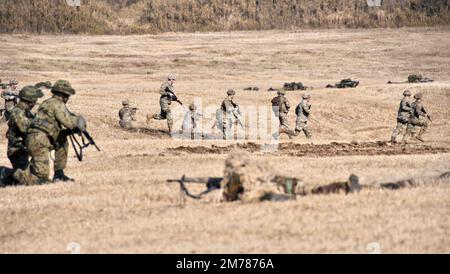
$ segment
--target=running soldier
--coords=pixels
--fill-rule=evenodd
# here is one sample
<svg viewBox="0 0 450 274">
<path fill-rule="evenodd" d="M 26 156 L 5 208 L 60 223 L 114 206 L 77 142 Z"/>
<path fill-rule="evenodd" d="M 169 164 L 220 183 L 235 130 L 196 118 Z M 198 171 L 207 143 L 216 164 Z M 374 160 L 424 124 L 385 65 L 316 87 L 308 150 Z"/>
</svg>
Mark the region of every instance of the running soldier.
<svg viewBox="0 0 450 274">
<path fill-rule="evenodd" d="M 423 105 L 422 98 L 423 97 L 422 93 L 418 93 L 414 95 L 415 102 L 411 103 L 411 114 L 409 122 L 407 126 L 406 132 L 403 138 L 403 143 L 406 144 L 410 135 L 415 131 L 415 127 L 420 127 L 420 131 L 415 137 L 418 141 L 424 142 L 422 136 L 426 131 L 428 127 L 428 123 L 427 119 L 431 121 L 431 117 L 428 113 Z"/>
<path fill-rule="evenodd" d="M 399 109 L 398 110 L 397 121 L 397 125 L 392 134 L 391 139 L 391 143 L 397 143 L 397 136 L 405 131 L 406 131 L 408 123 L 410 119 L 411 109 L 411 104 L 410 99 L 411 93 L 408 89 L 403 92 L 403 98 L 400 103 Z"/>
</svg>

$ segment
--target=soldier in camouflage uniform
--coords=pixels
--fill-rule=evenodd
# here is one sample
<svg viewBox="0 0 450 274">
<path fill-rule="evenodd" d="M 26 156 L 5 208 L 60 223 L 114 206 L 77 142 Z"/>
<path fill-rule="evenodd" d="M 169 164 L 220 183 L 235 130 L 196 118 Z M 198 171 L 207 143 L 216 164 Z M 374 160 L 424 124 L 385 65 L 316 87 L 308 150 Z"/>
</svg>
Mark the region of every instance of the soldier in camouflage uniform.
<svg viewBox="0 0 450 274">
<path fill-rule="evenodd" d="M 422 97 L 423 97 L 422 93 L 418 93 L 414 95 L 415 101 L 411 105 L 411 114 L 409 122 L 407 126 L 406 132 L 403 138 L 403 143 L 407 143 L 409 136 L 411 136 L 415 129 L 415 127 L 420 127 L 420 131 L 415 138 L 420 141 L 424 142 L 422 135 L 426 132 L 428 125 L 427 119 L 431 121 L 431 116 L 427 112 L 422 102 Z"/>
<path fill-rule="evenodd" d="M 44 184 L 49 183 L 49 155 L 52 150 L 55 150 L 54 173 L 53 182 L 66 181 L 74 181 L 63 173 L 66 167 L 68 150 L 67 136 L 69 131 L 76 130 L 84 131 L 86 128 L 86 123 L 83 117 L 74 115 L 67 109 L 66 104 L 71 96 L 75 94 L 75 90 L 67 80 L 58 80 L 51 89 L 53 96 L 43 102 L 40 106 L 34 119 L 30 126 L 26 140 L 26 145 L 31 157 L 31 161 L 29 167 L 24 171 L 19 169 L 13 174 L 14 178 L 19 184 L 30 185 Z"/>
<path fill-rule="evenodd" d="M 130 129 L 133 127 L 131 122 L 136 120 L 134 116 L 136 113 L 136 109 L 130 108 L 128 100 L 125 100 L 121 102 L 123 106 L 121 110 L 120 108 L 119 115 L 120 120 L 119 123 L 120 127 L 124 128 L 125 129 Z"/>
<path fill-rule="evenodd" d="M 285 90 L 279 90 L 278 92 L 278 96 L 273 98 L 271 101 L 272 103 L 272 109 L 275 115 L 279 120 L 280 124 L 279 129 L 279 133 L 286 133 L 291 139 L 291 136 L 295 135 L 295 132 L 289 129 L 287 122 L 287 115 L 291 107 L 291 106 L 288 100 L 285 96 Z"/>
<path fill-rule="evenodd" d="M 239 122 L 240 112 L 238 104 L 234 102 L 233 97 L 234 99 L 235 91 L 231 89 L 230 88 L 227 92 L 227 96 L 223 101 L 221 105 L 221 109 L 223 113 L 223 139 L 226 140 L 231 138 L 233 126 L 234 125 Z"/>
<path fill-rule="evenodd" d="M 302 101 L 297 105 L 296 110 L 297 119 L 296 121 L 295 136 L 297 136 L 303 131 L 307 139 L 311 142 L 311 133 L 308 127 L 308 121 L 310 114 L 311 109 L 310 98 L 310 94 L 306 93 L 302 95 Z"/>
<path fill-rule="evenodd" d="M 194 140 L 195 138 L 196 130 L 198 122 L 201 120 L 201 117 L 203 115 L 197 112 L 197 108 L 194 103 L 193 103 L 189 105 L 189 111 L 185 114 L 182 126 L 182 128 L 180 131 L 181 134 L 189 132 L 190 134 L 191 139 Z"/>
<path fill-rule="evenodd" d="M 13 169 L 26 169 L 29 163 L 29 155 L 25 146 L 25 140 L 32 120 L 34 116 L 31 112 L 31 110 L 35 105 L 38 99 L 44 96 L 41 90 L 32 86 L 26 86 L 20 91 L 19 95 L 20 101 L 11 111 L 8 123 L 9 128 L 7 133 L 8 143 L 8 148 L 7 155 L 12 165 Z"/>
<path fill-rule="evenodd" d="M 174 89 L 174 84 L 176 80 L 176 75 L 170 75 L 167 77 L 167 81 L 162 84 L 160 90 L 160 105 L 161 109 L 160 114 L 155 114 L 150 118 L 158 120 L 163 120 L 167 119 L 167 123 L 169 132 L 172 132 L 173 122 L 170 106 L 172 101 L 176 101 L 177 100 Z M 147 123 L 148 121 L 150 119 L 147 119 Z"/>
<path fill-rule="evenodd" d="M 17 99 L 19 91 L 17 89 L 18 81 L 14 79 L 13 79 L 9 81 L 9 86 L 2 92 L 1 96 L 4 100 L 4 108 L 5 106 L 4 115 L 4 121 L 7 121 L 9 118 L 11 110 L 14 108 L 17 103 Z"/>
<path fill-rule="evenodd" d="M 391 143 L 397 143 L 397 136 L 406 130 L 410 117 L 411 107 L 410 99 L 411 93 L 409 90 L 405 90 L 403 93 L 404 98 L 401 100 L 400 105 L 398 110 L 397 121 L 397 125 L 392 134 L 391 139 Z"/>
</svg>

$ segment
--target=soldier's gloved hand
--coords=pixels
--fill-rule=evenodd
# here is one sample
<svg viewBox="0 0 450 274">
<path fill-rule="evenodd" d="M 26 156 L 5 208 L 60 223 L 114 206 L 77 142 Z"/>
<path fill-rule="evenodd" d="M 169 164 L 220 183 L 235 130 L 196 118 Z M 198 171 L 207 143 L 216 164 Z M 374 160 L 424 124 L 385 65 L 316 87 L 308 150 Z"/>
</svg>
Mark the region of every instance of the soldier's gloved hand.
<svg viewBox="0 0 450 274">
<path fill-rule="evenodd" d="M 76 123 L 77 127 L 81 132 L 85 131 L 87 127 L 87 123 L 84 117 L 80 115 L 80 116 L 77 117 Z"/>
</svg>

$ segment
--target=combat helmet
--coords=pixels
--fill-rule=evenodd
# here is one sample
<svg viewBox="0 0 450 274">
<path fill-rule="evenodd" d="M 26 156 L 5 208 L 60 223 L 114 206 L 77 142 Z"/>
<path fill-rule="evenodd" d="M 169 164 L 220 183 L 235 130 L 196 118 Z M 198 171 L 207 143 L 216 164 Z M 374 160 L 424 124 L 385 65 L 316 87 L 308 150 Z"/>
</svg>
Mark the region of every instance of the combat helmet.
<svg viewBox="0 0 450 274">
<path fill-rule="evenodd" d="M 235 91 L 233 89 L 229 89 L 228 91 L 227 89 L 227 94 L 228 96 L 232 96 L 235 95 Z"/>
<path fill-rule="evenodd" d="M 418 94 L 417 92 L 414 96 L 415 99 L 422 99 L 423 95 L 420 91 Z"/>
<path fill-rule="evenodd" d="M 278 90 L 277 94 L 280 95 L 285 95 L 286 93 L 287 92 L 283 89 L 279 89 L 281 90 Z"/>
<path fill-rule="evenodd" d="M 403 96 L 411 96 L 411 92 L 409 90 L 405 90 L 403 93 Z"/>
<path fill-rule="evenodd" d="M 197 107 L 195 107 L 197 106 L 193 103 L 189 105 L 189 110 L 191 111 L 195 111 Z"/>
<path fill-rule="evenodd" d="M 308 93 L 304 93 L 302 96 L 303 99 L 310 99 L 310 94 Z"/>
<path fill-rule="evenodd" d="M 167 77 L 167 78 L 169 81 L 172 80 L 176 80 L 176 76 L 173 74 L 169 74 Z"/>
<path fill-rule="evenodd" d="M 30 85 L 21 89 L 19 93 L 19 98 L 26 101 L 33 102 L 37 101 L 40 98 L 44 96 L 43 92 L 40 89 Z"/>
<path fill-rule="evenodd" d="M 70 96 L 75 95 L 75 89 L 73 89 L 70 83 L 66 80 L 57 80 L 51 89 L 51 92 L 54 93 L 61 93 Z"/>
<path fill-rule="evenodd" d="M 129 101 L 130 100 L 126 99 L 122 101 L 122 105 L 124 106 L 128 106 L 129 105 Z"/>
</svg>

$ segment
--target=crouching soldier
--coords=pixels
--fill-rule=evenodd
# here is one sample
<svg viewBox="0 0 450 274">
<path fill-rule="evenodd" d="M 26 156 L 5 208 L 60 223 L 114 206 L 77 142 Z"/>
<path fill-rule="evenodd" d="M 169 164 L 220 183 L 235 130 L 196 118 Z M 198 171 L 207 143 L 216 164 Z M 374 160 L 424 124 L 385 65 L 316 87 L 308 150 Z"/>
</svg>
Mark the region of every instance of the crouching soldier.
<svg viewBox="0 0 450 274">
<path fill-rule="evenodd" d="M 44 96 L 41 90 L 33 86 L 25 86 L 19 93 L 19 103 L 11 110 L 8 122 L 9 129 L 7 133 L 8 143 L 8 148 L 7 155 L 12 165 L 13 169 L 27 169 L 29 162 L 29 155 L 25 146 L 25 140 L 34 115 L 30 111 L 35 105 L 38 99 Z"/>
<path fill-rule="evenodd" d="M 68 111 L 66 104 L 71 96 L 75 95 L 75 90 L 67 80 L 58 80 L 51 89 L 53 96 L 45 101 L 41 104 L 33 121 L 30 126 L 26 140 L 26 146 L 31 157 L 31 161 L 29 166 L 25 171 L 18 169 L 13 175 L 15 180 L 21 184 L 28 185 L 45 184 L 50 182 L 49 177 L 49 153 L 55 149 L 54 173 L 53 182 L 64 181 L 74 181 L 63 173 L 66 167 L 68 152 L 68 148 L 67 135 L 73 130 L 85 131 L 86 127 L 86 122 L 82 116 L 77 116 Z"/>
<path fill-rule="evenodd" d="M 130 129 L 134 126 L 132 126 L 132 121 L 136 121 L 135 115 L 137 110 L 137 108 L 130 108 L 129 102 L 128 100 L 124 100 L 123 102 L 122 100 L 122 109 L 120 109 L 119 114 L 119 119 L 120 119 L 119 123 L 120 127 L 126 129 Z"/>
</svg>

